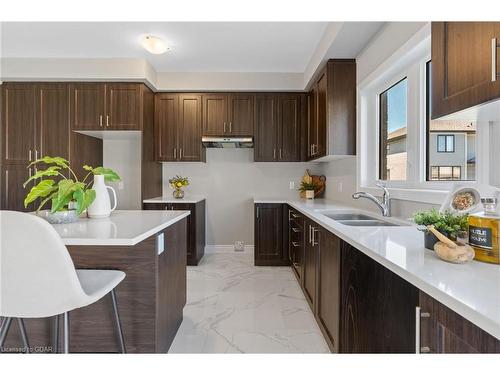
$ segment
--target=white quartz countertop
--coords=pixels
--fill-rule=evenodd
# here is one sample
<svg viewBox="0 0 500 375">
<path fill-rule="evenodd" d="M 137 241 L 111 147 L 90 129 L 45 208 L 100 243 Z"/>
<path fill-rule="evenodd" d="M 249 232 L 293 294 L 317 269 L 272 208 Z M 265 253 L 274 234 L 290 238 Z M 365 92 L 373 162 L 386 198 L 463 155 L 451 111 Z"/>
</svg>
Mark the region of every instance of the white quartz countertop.
<svg viewBox="0 0 500 375">
<path fill-rule="evenodd" d="M 115 210 L 109 218 L 96 219 L 82 218 L 75 223 L 65 224 L 54 224 L 53 226 L 61 237 L 65 245 L 78 245 L 111 246 L 115 245 L 124 246 L 132 246 L 159 232 L 186 217 L 191 213 L 189 211 L 143 210 Z"/>
<path fill-rule="evenodd" d="M 168 196 L 164 196 L 147 199 L 143 200 L 143 203 L 197 203 L 201 201 L 205 200 L 205 197 L 200 195 L 192 195 L 186 194 L 184 198 L 180 199 L 175 199 L 172 195 Z"/>
<path fill-rule="evenodd" d="M 414 225 L 391 227 L 364 227 L 346 226 L 322 214 L 324 211 L 339 210 L 363 212 L 354 208 L 321 199 L 309 200 L 302 199 L 290 200 L 275 198 L 254 199 L 253 203 L 286 203 L 364 253 L 415 286 L 495 337 L 500 340 L 500 266 L 474 261 L 463 265 L 448 263 L 439 259 L 433 251 L 425 249 L 423 233 L 418 231 Z M 371 216 L 382 217 L 371 212 L 364 212 Z"/>
</svg>

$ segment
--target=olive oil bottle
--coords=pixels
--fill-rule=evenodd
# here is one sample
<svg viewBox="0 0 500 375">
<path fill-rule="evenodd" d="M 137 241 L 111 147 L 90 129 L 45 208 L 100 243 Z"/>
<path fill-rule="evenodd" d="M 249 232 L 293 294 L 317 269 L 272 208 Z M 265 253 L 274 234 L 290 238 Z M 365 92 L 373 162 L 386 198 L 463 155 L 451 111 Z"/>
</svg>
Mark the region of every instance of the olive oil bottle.
<svg viewBox="0 0 500 375">
<path fill-rule="evenodd" d="M 468 219 L 469 229 L 469 244 L 474 248 L 475 254 L 475 260 L 491 263 L 500 264 L 500 217 L 496 209 L 497 203 L 497 198 L 480 198 L 484 208 L 484 211 L 480 213 L 470 215 Z"/>
</svg>

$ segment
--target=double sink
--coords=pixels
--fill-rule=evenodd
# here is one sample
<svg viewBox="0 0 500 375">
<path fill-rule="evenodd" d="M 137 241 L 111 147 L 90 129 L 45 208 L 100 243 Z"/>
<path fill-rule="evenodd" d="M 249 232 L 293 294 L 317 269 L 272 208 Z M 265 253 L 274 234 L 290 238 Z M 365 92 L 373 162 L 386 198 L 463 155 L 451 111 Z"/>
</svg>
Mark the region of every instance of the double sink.
<svg viewBox="0 0 500 375">
<path fill-rule="evenodd" d="M 385 220 L 370 216 L 366 214 L 357 212 L 324 211 L 326 212 L 320 212 L 325 216 L 336 221 L 341 224 L 348 226 L 371 227 L 391 227 L 404 226 L 405 224 Z"/>
</svg>

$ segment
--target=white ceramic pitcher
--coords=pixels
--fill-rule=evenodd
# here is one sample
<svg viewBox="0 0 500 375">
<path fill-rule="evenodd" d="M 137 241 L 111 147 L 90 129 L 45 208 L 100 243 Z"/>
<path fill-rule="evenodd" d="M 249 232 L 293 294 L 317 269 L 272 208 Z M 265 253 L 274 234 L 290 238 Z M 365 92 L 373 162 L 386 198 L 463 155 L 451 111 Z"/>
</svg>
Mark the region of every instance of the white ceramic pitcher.
<svg viewBox="0 0 500 375">
<path fill-rule="evenodd" d="M 115 210 L 117 205 L 117 201 L 116 194 L 115 190 L 111 187 L 104 184 L 104 175 L 94 175 L 93 191 L 94 189 L 96 193 L 95 201 L 88 207 L 87 213 L 90 218 L 102 218 L 109 217 L 111 212 Z M 111 209 L 110 197 L 108 193 L 108 188 L 112 191 L 114 200 L 114 205 Z"/>
</svg>

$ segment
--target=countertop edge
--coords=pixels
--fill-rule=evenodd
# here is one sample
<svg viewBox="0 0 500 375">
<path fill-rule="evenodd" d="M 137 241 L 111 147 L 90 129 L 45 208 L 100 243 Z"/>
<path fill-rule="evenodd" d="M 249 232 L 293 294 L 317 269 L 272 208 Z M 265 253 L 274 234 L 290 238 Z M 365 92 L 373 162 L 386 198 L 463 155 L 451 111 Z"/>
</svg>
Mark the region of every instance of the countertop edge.
<svg viewBox="0 0 500 375">
<path fill-rule="evenodd" d="M 187 198 L 177 199 L 169 197 L 161 196 L 159 197 L 145 199 L 141 202 L 144 203 L 198 203 L 205 200 L 206 198 L 201 196 L 192 198 L 188 196 Z"/>
<path fill-rule="evenodd" d="M 143 241 L 153 235 L 174 224 L 190 215 L 190 211 L 186 211 L 181 213 L 176 217 L 169 220 L 133 238 L 129 239 L 98 239 L 78 238 L 74 238 L 62 239 L 65 246 L 133 246 Z"/>
<path fill-rule="evenodd" d="M 355 247 L 360 251 L 413 285 L 422 291 L 457 313 L 494 337 L 500 340 L 500 327 L 498 323 L 483 315 L 462 302 L 437 288 L 411 273 L 382 257 L 375 252 L 363 245 L 359 243 L 354 239 L 340 232 L 336 229 L 320 221 L 320 225 L 343 240 Z M 303 214 L 313 221 L 318 222 L 317 218 L 292 201 L 285 199 L 254 199 L 254 204 L 267 204 L 265 203 L 287 204 Z"/>
</svg>

